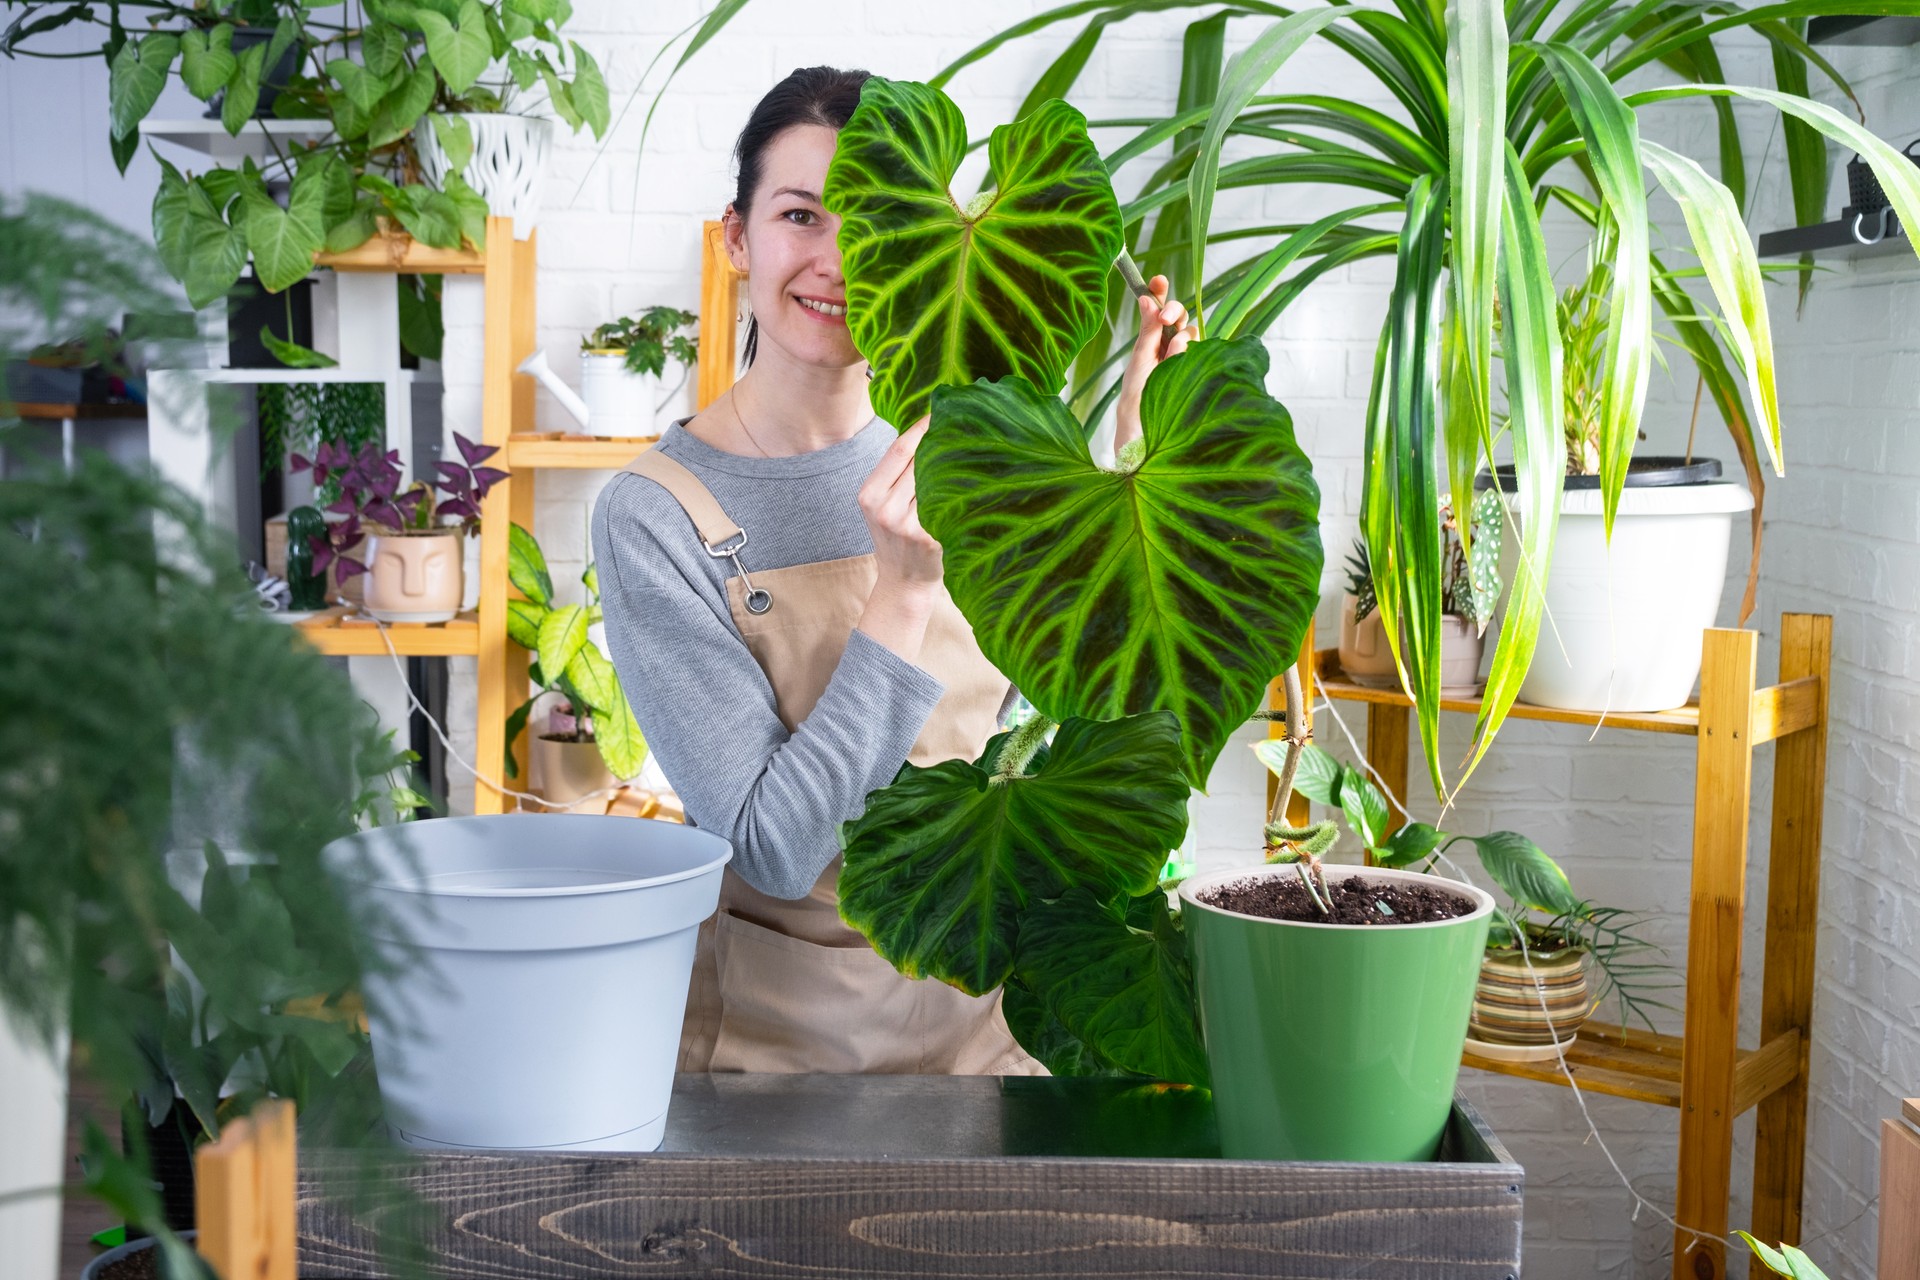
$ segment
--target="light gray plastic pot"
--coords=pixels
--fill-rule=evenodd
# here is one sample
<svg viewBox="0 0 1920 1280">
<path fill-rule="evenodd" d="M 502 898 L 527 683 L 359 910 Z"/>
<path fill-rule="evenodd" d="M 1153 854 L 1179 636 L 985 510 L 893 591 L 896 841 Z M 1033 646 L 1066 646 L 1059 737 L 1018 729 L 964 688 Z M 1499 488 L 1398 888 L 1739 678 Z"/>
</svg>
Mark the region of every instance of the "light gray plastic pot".
<svg viewBox="0 0 1920 1280">
<path fill-rule="evenodd" d="M 364 986 L 383 1103 L 393 1135 L 408 1146 L 651 1151 L 662 1142 L 698 925 L 714 912 L 730 844 L 718 836 L 674 823 L 597 816 L 511 814 L 432 820 L 379 828 L 334 842 L 326 851 L 333 870 L 380 919 L 368 938 L 388 972 L 369 975 Z"/>
</svg>

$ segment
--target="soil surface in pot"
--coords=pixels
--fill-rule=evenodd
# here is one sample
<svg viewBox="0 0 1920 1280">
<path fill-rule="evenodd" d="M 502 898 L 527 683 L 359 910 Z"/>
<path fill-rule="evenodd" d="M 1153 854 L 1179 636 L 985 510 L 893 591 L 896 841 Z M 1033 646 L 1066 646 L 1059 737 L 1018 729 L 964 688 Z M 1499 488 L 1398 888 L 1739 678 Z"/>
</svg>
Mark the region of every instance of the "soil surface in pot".
<svg viewBox="0 0 1920 1280">
<path fill-rule="evenodd" d="M 1439 887 L 1415 886 L 1392 882 L 1367 882 L 1357 876 L 1329 883 L 1332 914 L 1321 911 L 1298 878 L 1267 876 L 1226 884 L 1197 895 L 1200 901 L 1223 910 L 1268 919 L 1296 922 L 1366 926 L 1426 923 L 1469 915 L 1476 909 L 1473 901 Z"/>
<path fill-rule="evenodd" d="M 164 1280 L 159 1264 L 159 1251 L 153 1247 L 126 1255 L 104 1267 L 97 1273 L 98 1280 Z"/>
</svg>

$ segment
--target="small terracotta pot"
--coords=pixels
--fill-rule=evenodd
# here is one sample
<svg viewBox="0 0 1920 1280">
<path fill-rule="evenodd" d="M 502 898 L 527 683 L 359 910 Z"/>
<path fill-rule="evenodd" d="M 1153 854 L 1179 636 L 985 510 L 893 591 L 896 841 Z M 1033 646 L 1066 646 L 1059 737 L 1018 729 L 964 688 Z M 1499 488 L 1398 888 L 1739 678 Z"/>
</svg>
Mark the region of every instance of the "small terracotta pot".
<svg viewBox="0 0 1920 1280">
<path fill-rule="evenodd" d="M 463 540 L 458 528 L 411 534 L 368 534 L 364 559 L 368 567 L 363 606 L 367 613 L 385 622 L 424 623 L 449 621 L 458 614 L 464 593 Z"/>
<path fill-rule="evenodd" d="M 1399 683 L 1379 610 L 1373 610 L 1363 619 L 1355 619 L 1356 598 L 1349 594 L 1343 597 L 1339 651 L 1342 673 L 1355 684 L 1376 688 L 1396 688 Z M 1475 697 L 1484 689 L 1479 672 L 1485 641 L 1471 622 L 1457 615 L 1446 615 L 1442 620 L 1442 695 L 1450 697 Z"/>
<path fill-rule="evenodd" d="M 1592 1010 L 1585 965 L 1587 953 L 1577 946 L 1545 951 L 1536 947 L 1524 956 L 1518 949 L 1490 948 L 1484 954 L 1473 1003 L 1469 1034 L 1475 1039 L 1498 1045 L 1551 1046 L 1556 1038 L 1563 1043 L 1576 1034 Z"/>
<path fill-rule="evenodd" d="M 533 791 L 551 803 L 571 806 L 585 796 L 616 786 L 618 781 L 607 767 L 595 743 L 570 741 L 539 734 L 529 743 L 529 761 Z"/>
</svg>

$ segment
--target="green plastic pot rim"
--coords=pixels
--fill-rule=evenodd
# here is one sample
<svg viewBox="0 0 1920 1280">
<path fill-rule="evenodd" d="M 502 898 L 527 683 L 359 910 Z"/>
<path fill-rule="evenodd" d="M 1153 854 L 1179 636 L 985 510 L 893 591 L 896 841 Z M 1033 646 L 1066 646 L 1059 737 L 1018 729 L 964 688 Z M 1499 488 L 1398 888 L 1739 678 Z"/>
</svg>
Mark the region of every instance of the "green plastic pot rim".
<svg viewBox="0 0 1920 1280">
<path fill-rule="evenodd" d="M 1496 903 L 1491 895 L 1471 884 L 1418 872 L 1387 868 L 1344 865 L 1322 867 L 1329 882 L 1359 877 L 1379 881 L 1420 884 L 1438 882 L 1448 890 L 1476 902 L 1475 911 L 1448 919 L 1384 926 L 1278 920 L 1231 911 L 1202 901 L 1196 896 L 1203 891 L 1248 879 L 1298 875 L 1293 864 L 1262 864 L 1190 878 L 1181 883 L 1177 889 L 1183 905 L 1231 918 L 1279 927 L 1340 931 L 1369 931 L 1385 928 L 1396 932 L 1451 927 L 1492 915 Z"/>
</svg>

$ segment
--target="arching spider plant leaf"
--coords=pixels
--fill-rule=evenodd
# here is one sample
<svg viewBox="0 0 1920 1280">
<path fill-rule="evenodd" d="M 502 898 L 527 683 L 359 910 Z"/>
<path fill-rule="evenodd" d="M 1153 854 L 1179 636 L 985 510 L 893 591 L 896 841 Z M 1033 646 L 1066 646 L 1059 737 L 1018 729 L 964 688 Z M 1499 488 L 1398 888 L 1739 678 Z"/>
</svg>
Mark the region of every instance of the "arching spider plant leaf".
<svg viewBox="0 0 1920 1280">
<path fill-rule="evenodd" d="M 1104 901 L 1151 890 L 1168 851 L 1178 845 L 1186 829 L 1188 790 L 1182 776 L 1180 731 L 1171 714 L 1157 713 L 1109 721 L 1070 719 L 1028 764 L 1026 777 L 1000 778 L 993 765 L 1009 734 L 995 736 L 978 762 L 952 760 L 926 769 L 908 765 L 890 786 L 870 796 L 865 814 L 841 829 L 844 864 L 838 883 L 841 916 L 906 976 L 937 978 L 976 996 L 1002 984 L 1012 968 L 1023 909 L 1079 887 Z"/>
<path fill-rule="evenodd" d="M 1100 1058 L 1139 1075 L 1205 1087 L 1211 1084 L 1194 1006 L 1191 966 L 1186 938 L 1167 911 L 1164 894 L 1151 894 L 1130 904 L 1105 905 L 1081 889 L 1027 911 L 1020 927 L 1018 973 L 1023 984 L 1043 995 L 1065 1029 L 1088 1044 Z"/>
<path fill-rule="evenodd" d="M 1099 326 L 1108 270 L 1123 245 L 1120 216 L 1105 165 L 1087 135 L 1084 116 L 1056 99 L 991 134 L 988 153 L 1000 185 L 962 208 L 949 189 L 967 147 L 966 125 L 957 107 L 936 88 L 874 77 L 865 82 L 859 107 L 841 132 L 823 193 L 826 206 L 843 218 L 838 238 L 847 288 L 847 321 L 854 344 L 873 366 L 872 397 L 878 415 L 904 430 L 927 413 L 933 388 L 1017 374 L 1053 395 L 1061 389 L 1072 360 Z"/>
<path fill-rule="evenodd" d="M 1262 706 L 1270 679 L 1292 662 L 1317 599 L 1323 555 L 1318 526 L 1319 492 L 1285 409 L 1263 389 L 1269 356 L 1258 338 L 1202 341 L 1159 365 L 1144 385 L 1140 458 L 1130 469 L 1108 470 L 1092 462 L 1078 423 L 1061 401 L 1018 378 L 938 391 L 934 424 L 915 456 L 920 519 L 944 549 L 947 584 L 988 658 L 1050 718 L 1110 718 L 1158 709 L 1174 711 L 1185 735 L 1186 777 L 1200 787 L 1232 732 Z"/>
</svg>

